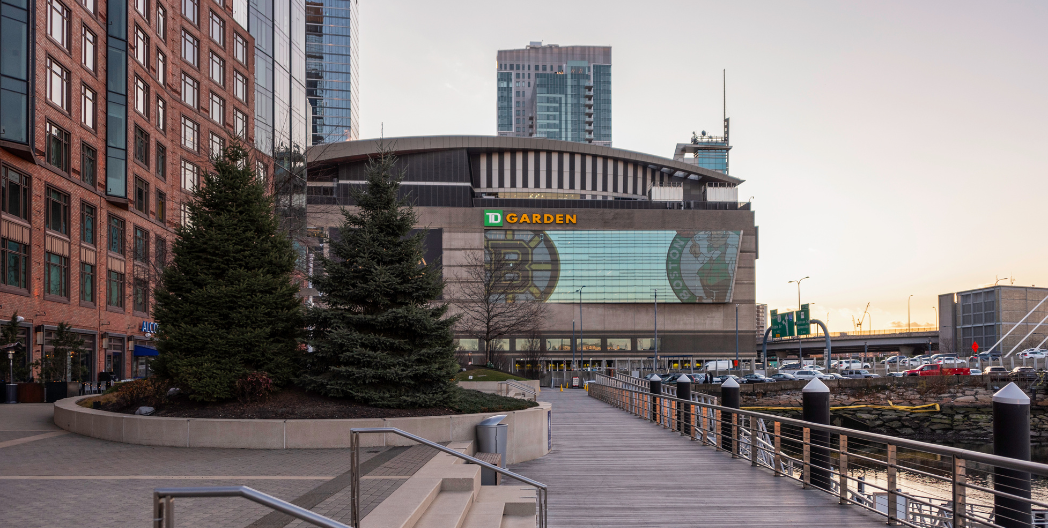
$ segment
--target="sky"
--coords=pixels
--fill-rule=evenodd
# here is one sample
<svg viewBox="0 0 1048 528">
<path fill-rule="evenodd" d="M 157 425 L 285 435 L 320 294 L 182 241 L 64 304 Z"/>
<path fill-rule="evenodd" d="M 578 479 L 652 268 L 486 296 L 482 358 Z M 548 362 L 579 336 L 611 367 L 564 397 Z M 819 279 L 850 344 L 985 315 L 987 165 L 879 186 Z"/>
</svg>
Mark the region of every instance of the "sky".
<svg viewBox="0 0 1048 528">
<path fill-rule="evenodd" d="M 883 2 L 531 1 L 527 2 L 363 0 L 359 5 L 359 94 L 361 138 L 453 134 L 494 135 L 496 126 L 496 51 L 523 48 L 530 42 L 612 46 L 613 147 L 669 157 L 695 131 L 721 132 L 723 70 L 727 70 L 727 115 L 732 119 L 730 174 L 743 179 L 739 199 L 752 198 L 760 237 L 756 301 L 781 310 L 797 309 L 797 288 L 788 281 L 810 276 L 801 283 L 802 303 L 812 303 L 812 317 L 828 321 L 831 331 L 849 331 L 869 306 L 865 326 L 880 329 L 935 324 L 937 295 L 1000 283 L 1048 286 L 1048 247 L 1042 230 L 1048 222 L 1044 201 L 1048 194 L 1048 37 L 1048 2 Z"/>
</svg>

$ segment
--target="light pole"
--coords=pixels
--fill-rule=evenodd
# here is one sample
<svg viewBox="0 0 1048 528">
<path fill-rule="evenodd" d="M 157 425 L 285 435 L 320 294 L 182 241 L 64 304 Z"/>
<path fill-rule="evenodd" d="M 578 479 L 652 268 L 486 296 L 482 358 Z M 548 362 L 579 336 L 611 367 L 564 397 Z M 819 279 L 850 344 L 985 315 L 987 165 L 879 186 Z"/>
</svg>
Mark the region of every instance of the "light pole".
<svg viewBox="0 0 1048 528">
<path fill-rule="evenodd" d="M 579 295 L 579 367 L 581 368 L 584 361 L 584 345 L 583 334 L 582 313 L 581 309 L 582 299 L 582 290 L 587 286 L 583 285 L 576 291 Z"/>
<path fill-rule="evenodd" d="M 740 370 L 741 375 L 741 365 L 739 362 L 739 326 L 738 309 L 739 305 L 737 303 L 735 306 L 735 337 L 736 342 L 735 361 L 736 365 Z"/>
<path fill-rule="evenodd" d="M 936 306 L 932 306 L 933 309 L 935 313 L 935 322 L 936 320 L 935 327 L 936 331 L 938 331 L 939 327 L 938 317 L 937 308 Z"/>
<path fill-rule="evenodd" d="M 801 304 L 800 283 L 810 277 L 806 276 L 806 277 L 796 280 L 787 281 L 790 283 L 797 283 L 798 301 L 798 314 L 801 310 Z M 803 366 L 803 344 L 801 336 L 798 329 L 797 333 L 798 343 L 798 357 Z M 796 317 L 795 320 L 796 323 Z"/>
<path fill-rule="evenodd" d="M 910 294 L 907 301 L 908 305 L 908 320 L 907 329 L 908 333 L 911 332 L 910 310 L 910 300 L 912 299 L 913 295 L 914 294 Z"/>
<path fill-rule="evenodd" d="M 658 371 L 657 365 L 658 361 L 658 338 L 657 333 L 658 329 L 657 322 L 657 296 L 658 288 L 651 288 L 654 292 L 654 340 L 653 342 L 654 350 L 653 373 Z"/>
<path fill-rule="evenodd" d="M 801 303 L 800 284 L 802 281 L 810 277 L 806 276 L 806 277 L 796 280 L 792 280 L 787 282 L 790 283 L 797 283 L 798 301 L 798 311 L 802 310 L 801 309 Z"/>
</svg>

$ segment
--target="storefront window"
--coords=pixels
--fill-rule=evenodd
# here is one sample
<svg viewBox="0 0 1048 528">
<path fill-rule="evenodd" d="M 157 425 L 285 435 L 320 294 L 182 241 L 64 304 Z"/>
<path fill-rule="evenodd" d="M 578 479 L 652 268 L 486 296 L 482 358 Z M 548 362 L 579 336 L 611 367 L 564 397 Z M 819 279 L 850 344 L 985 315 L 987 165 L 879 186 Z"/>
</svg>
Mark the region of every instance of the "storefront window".
<svg viewBox="0 0 1048 528">
<path fill-rule="evenodd" d="M 607 351 L 627 351 L 631 350 L 631 340 L 627 338 L 608 338 L 607 341 Z"/>
<path fill-rule="evenodd" d="M 479 339 L 455 339 L 455 346 L 457 351 L 470 352 L 479 350 Z"/>
<path fill-rule="evenodd" d="M 649 338 L 637 338 L 637 350 L 644 351 L 655 351 L 655 339 Z M 661 351 L 661 337 L 658 341 L 659 348 Z"/>
</svg>

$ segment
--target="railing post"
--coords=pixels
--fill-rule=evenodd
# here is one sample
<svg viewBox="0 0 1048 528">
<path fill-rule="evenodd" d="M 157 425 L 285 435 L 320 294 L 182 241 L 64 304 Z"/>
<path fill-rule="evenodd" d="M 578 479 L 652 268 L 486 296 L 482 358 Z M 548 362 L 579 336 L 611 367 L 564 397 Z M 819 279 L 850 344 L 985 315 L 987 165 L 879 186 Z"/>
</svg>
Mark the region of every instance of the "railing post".
<svg viewBox="0 0 1048 528">
<path fill-rule="evenodd" d="M 651 420 L 657 422 L 660 413 L 659 404 L 660 404 L 658 396 L 661 395 L 661 377 L 654 375 L 649 381 L 649 390 L 651 399 L 651 413 L 652 417 Z"/>
<path fill-rule="evenodd" d="M 809 471 L 812 485 L 827 491 L 831 490 L 832 475 L 831 477 L 829 445 L 830 435 L 828 431 L 816 429 L 811 432 L 811 467 Z M 830 393 L 828 387 L 817 378 L 813 378 L 802 390 L 803 413 L 803 420 L 807 422 L 824 425 L 830 425 Z"/>
<path fill-rule="evenodd" d="M 160 497 L 158 493 L 154 492 L 153 497 L 154 506 L 153 511 L 153 528 L 163 528 L 163 511 Z"/>
<path fill-rule="evenodd" d="M 839 438 L 839 504 L 847 504 L 848 500 L 848 470 L 847 435 L 841 434 Z"/>
<path fill-rule="evenodd" d="M 741 406 L 741 398 L 739 385 L 734 379 L 729 377 L 724 382 L 721 387 L 722 401 L 722 407 L 737 409 Z M 736 441 L 736 432 L 735 413 L 729 413 L 732 430 L 730 432 L 723 430 L 728 427 L 723 416 L 720 422 L 721 435 L 723 443 L 722 448 L 731 452 L 734 457 L 737 453 Z"/>
<path fill-rule="evenodd" d="M 723 432 L 723 413 L 719 410 L 714 410 L 714 422 L 712 425 L 714 432 L 715 448 L 719 450 L 724 449 L 725 443 Z"/>
<path fill-rule="evenodd" d="M 1031 459 L 1030 434 L 1030 398 L 1014 383 L 1010 383 L 993 395 L 993 442 L 995 455 L 1026 461 Z M 1023 499 L 1010 498 L 995 494 L 994 499 L 995 524 L 1008 528 L 1027 527 L 1032 525 L 1031 490 L 1031 473 L 1000 467 L 994 467 L 994 490 L 1017 496 Z"/>
<path fill-rule="evenodd" d="M 351 526 L 354 528 L 360 528 L 359 505 L 360 486 L 359 463 L 359 433 L 351 431 Z"/>
<path fill-rule="evenodd" d="M 897 525 L 898 513 L 897 472 L 896 463 L 897 458 L 896 453 L 896 446 L 892 444 L 887 444 L 886 464 L 887 482 L 887 505 L 888 525 Z"/>
<path fill-rule="evenodd" d="M 781 423 L 778 421 L 774 421 L 774 436 L 773 440 L 774 446 L 774 464 L 775 476 L 785 476 L 781 468 L 782 464 L 781 443 Z"/>
<path fill-rule="evenodd" d="M 751 466 L 755 467 L 759 464 L 757 463 L 758 447 L 758 429 L 754 425 L 755 419 L 751 416 L 747 417 L 747 421 L 749 428 L 749 436 L 750 456 Z"/>
<path fill-rule="evenodd" d="M 731 432 L 732 448 L 731 452 L 732 458 L 739 458 L 741 455 L 741 445 L 739 415 L 735 413 L 731 413 Z"/>
<path fill-rule="evenodd" d="M 966 508 L 966 463 L 964 459 L 954 457 L 953 464 L 953 476 L 952 480 L 953 494 L 953 510 L 952 514 L 953 528 L 963 528 L 967 525 Z"/>
<path fill-rule="evenodd" d="M 691 435 L 691 431 L 690 422 L 691 418 L 690 405 L 679 402 L 678 407 L 677 419 L 680 426 L 678 429 L 683 435 Z M 677 398 L 685 402 L 691 402 L 691 379 L 686 374 L 677 379 Z"/>
<path fill-rule="evenodd" d="M 808 427 L 804 427 L 802 436 L 803 446 L 802 475 L 803 489 L 810 487 L 811 476 L 810 461 L 811 454 L 810 437 L 810 430 Z"/>
</svg>

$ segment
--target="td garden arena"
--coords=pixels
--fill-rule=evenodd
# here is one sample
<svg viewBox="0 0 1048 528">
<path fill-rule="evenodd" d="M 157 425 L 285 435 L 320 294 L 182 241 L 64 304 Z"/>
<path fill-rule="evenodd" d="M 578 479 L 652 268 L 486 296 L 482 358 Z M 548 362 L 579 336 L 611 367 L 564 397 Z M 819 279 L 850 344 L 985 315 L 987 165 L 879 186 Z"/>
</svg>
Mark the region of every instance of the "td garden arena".
<svg viewBox="0 0 1048 528">
<path fill-rule="evenodd" d="M 401 192 L 415 204 L 419 219 L 417 228 L 426 231 L 426 261 L 439 261 L 448 282 L 444 300 L 454 306 L 467 298 L 462 287 L 468 263 L 483 251 L 490 260 L 511 262 L 514 270 L 509 301 L 538 300 L 548 305 L 547 317 L 524 335 L 509 335 L 490 347 L 519 368 L 650 368 L 657 348 L 661 368 L 687 368 L 708 359 L 751 358 L 755 356 L 755 261 L 757 257 L 757 232 L 750 203 L 737 203 L 739 179 L 691 163 L 614 148 L 544 139 L 476 136 L 437 136 L 355 141 L 331 144 L 314 150 L 309 160 L 308 223 L 316 232 L 337 238 L 341 207 L 352 206 L 349 189 L 363 186 L 366 161 L 383 149 L 394 151 L 405 174 Z M 457 334 L 460 353 L 480 364 L 484 355 L 477 337 L 463 330 Z"/>
</svg>

